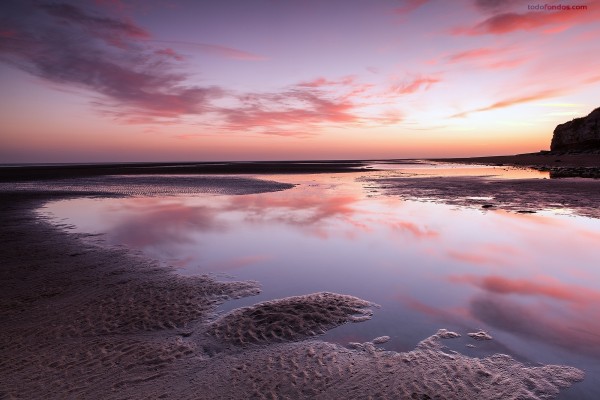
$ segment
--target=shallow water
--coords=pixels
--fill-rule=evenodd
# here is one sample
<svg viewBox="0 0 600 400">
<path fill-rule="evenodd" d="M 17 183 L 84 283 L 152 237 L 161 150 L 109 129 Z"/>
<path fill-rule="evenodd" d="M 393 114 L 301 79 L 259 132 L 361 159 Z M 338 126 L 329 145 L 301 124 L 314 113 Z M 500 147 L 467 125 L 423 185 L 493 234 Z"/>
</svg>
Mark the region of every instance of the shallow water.
<svg viewBox="0 0 600 400">
<path fill-rule="evenodd" d="M 367 341 L 382 335 L 392 336 L 385 349 L 404 351 L 442 327 L 464 334 L 452 344 L 455 350 L 479 358 L 493 353 L 504 353 L 531 364 L 548 363 L 574 366 L 586 370 L 586 380 L 561 394 L 560 398 L 600 398 L 600 272 L 597 245 L 600 241 L 600 220 L 547 211 L 531 214 L 464 208 L 429 202 L 409 201 L 381 194 L 366 178 L 391 174 L 434 174 L 494 175 L 500 179 L 546 177 L 536 171 L 489 168 L 402 165 L 402 169 L 367 173 L 269 176 L 265 178 L 298 185 L 292 189 L 268 193 L 237 195 L 201 194 L 180 196 L 91 199 L 85 198 L 49 203 L 43 211 L 61 222 L 72 224 L 78 232 L 102 232 L 107 245 L 125 245 L 162 261 L 184 275 L 216 274 L 222 278 L 251 279 L 261 282 L 261 295 L 225 303 L 224 311 L 266 300 L 323 291 L 348 294 L 381 304 L 371 321 L 339 327 L 327 333 L 323 339 L 343 344 Z M 495 340 L 476 342 L 476 347 L 467 347 L 466 333 L 482 329 L 489 331 Z"/>
</svg>

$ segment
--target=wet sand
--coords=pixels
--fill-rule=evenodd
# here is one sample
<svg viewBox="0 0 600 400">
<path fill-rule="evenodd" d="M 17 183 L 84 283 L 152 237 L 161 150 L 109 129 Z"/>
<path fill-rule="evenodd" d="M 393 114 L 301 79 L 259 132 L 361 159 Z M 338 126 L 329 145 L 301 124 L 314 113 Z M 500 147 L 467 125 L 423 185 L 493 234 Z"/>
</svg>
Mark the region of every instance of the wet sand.
<svg viewBox="0 0 600 400">
<path fill-rule="evenodd" d="M 600 178 L 600 152 L 574 153 L 554 152 L 545 151 L 536 153 L 513 155 L 464 158 L 434 159 L 432 161 L 450 162 L 468 164 L 503 165 L 519 167 L 528 167 L 544 171 L 549 171 L 552 178 L 573 177 L 596 178 Z"/>
<path fill-rule="evenodd" d="M 397 196 L 406 200 L 428 201 L 460 206 L 478 208 L 484 210 L 503 210 L 520 213 L 534 213 L 545 210 L 564 212 L 568 211 L 574 214 L 594 218 L 600 218 L 600 180 L 580 178 L 550 179 L 497 179 L 486 176 L 456 177 L 435 177 L 409 176 L 407 177 L 382 177 L 365 179 L 368 185 L 386 195 Z"/>
<path fill-rule="evenodd" d="M 317 340 L 320 334 L 341 324 L 360 322 L 371 317 L 374 303 L 348 295 L 331 293 L 317 293 L 266 302 L 235 310 L 225 315 L 215 315 L 215 308 L 227 300 L 256 294 L 261 290 L 258 282 L 220 282 L 209 276 L 182 277 L 152 261 L 121 248 L 108 249 L 99 245 L 93 236 L 72 233 L 41 218 L 34 210 L 48 200 L 81 196 L 132 195 L 91 190 L 87 184 L 74 191 L 37 191 L 33 188 L 15 192 L 3 191 L 0 203 L 0 252 L 2 256 L 0 304 L 0 398 L 54 398 L 118 399 L 127 398 L 220 399 L 258 398 L 321 399 L 353 398 L 410 399 L 455 399 L 478 398 L 527 399 L 553 398 L 561 390 L 583 379 L 583 371 L 565 366 L 526 366 L 502 354 L 483 359 L 471 358 L 444 348 L 443 342 L 459 335 L 442 329 L 419 344 L 415 350 L 403 353 L 385 351 L 379 346 L 384 337 L 346 347 Z M 228 193 L 234 187 L 245 187 L 237 194 L 260 190 L 284 190 L 281 184 L 248 179 L 244 181 L 221 182 L 223 186 L 195 183 L 195 192 Z"/>
<path fill-rule="evenodd" d="M 547 152 L 520 155 L 466 158 L 434 159 L 429 160 L 434 162 L 531 168 L 543 171 L 549 171 L 550 179 L 496 179 L 492 176 L 476 176 L 432 177 L 404 174 L 400 176 L 383 176 L 365 179 L 370 188 L 379 191 L 385 195 L 397 196 L 407 200 L 429 201 L 460 206 L 472 207 L 488 210 L 502 210 L 521 213 L 533 213 L 544 210 L 549 210 L 562 212 L 568 210 L 574 214 L 593 218 L 600 218 L 600 164 L 600 153 L 562 154 Z"/>
</svg>

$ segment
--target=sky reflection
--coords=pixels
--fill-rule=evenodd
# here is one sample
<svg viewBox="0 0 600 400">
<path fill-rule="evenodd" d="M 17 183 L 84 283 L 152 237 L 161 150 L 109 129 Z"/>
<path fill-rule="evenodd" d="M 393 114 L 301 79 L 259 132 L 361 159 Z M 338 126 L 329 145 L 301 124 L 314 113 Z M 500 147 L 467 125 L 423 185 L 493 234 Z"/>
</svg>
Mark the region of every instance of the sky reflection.
<svg viewBox="0 0 600 400">
<path fill-rule="evenodd" d="M 253 279 L 262 283 L 263 293 L 257 297 L 231 302 L 231 308 L 264 300 L 325 290 L 358 296 L 382 305 L 371 322 L 336 329 L 327 334 L 328 340 L 368 340 L 380 335 L 393 336 L 388 348 L 400 350 L 409 349 L 419 340 L 441 327 L 467 332 L 479 328 L 491 329 L 495 340 L 491 343 L 476 343 L 477 349 L 461 348 L 479 356 L 495 348 L 532 362 L 557 362 L 586 368 L 600 376 L 600 323 L 597 317 L 600 307 L 600 272 L 597 267 L 597 245 L 600 232 L 600 221 L 587 218 L 545 213 L 526 215 L 507 212 L 460 208 L 439 204 L 402 200 L 388 196 L 373 196 L 357 174 L 331 175 L 276 176 L 272 179 L 298 183 L 295 188 L 279 192 L 235 196 L 213 195 L 186 197 L 104 199 L 79 199 L 52 203 L 46 207 L 49 213 L 76 225 L 78 232 L 104 232 L 108 244 L 125 244 L 177 267 L 180 274 L 226 273 L 240 279 Z"/>
</svg>

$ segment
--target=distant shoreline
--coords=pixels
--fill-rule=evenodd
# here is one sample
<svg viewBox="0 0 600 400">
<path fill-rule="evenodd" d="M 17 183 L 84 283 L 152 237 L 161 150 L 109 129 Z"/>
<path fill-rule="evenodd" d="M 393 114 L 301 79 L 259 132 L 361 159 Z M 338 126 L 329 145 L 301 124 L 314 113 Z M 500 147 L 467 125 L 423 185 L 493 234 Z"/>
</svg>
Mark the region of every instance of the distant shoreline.
<svg viewBox="0 0 600 400">
<path fill-rule="evenodd" d="M 0 182 L 8 182 L 89 177 L 111 175 L 189 175 L 204 174 L 209 175 L 224 174 L 292 174 L 315 173 L 344 173 L 371 170 L 366 168 L 367 164 L 380 162 L 393 163 L 410 163 L 418 160 L 440 162 L 472 164 L 503 165 L 521 167 L 529 167 L 554 173 L 571 173 L 575 176 L 581 176 L 581 172 L 591 172 L 591 177 L 596 178 L 600 177 L 600 153 L 570 153 L 541 152 L 524 154 L 475 157 L 443 158 L 348 160 L 267 161 L 180 162 L 102 163 L 0 165 Z"/>
</svg>

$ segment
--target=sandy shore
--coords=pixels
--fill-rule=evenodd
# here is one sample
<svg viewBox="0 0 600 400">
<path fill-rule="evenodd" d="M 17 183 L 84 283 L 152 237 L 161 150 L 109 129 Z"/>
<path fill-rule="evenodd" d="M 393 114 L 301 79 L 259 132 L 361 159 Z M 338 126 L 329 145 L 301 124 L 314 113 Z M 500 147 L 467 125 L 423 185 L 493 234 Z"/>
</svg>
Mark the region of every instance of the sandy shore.
<svg viewBox="0 0 600 400">
<path fill-rule="evenodd" d="M 520 213 L 533 213 L 544 210 L 550 210 L 564 212 L 568 210 L 573 214 L 594 218 L 600 218 L 600 180 L 596 179 L 573 178 L 561 179 L 497 179 L 485 176 L 459 177 L 431 177 L 414 176 L 410 177 L 385 177 L 366 179 L 370 186 L 387 195 L 397 196 L 407 200 L 426 201 L 438 202 L 452 205 L 472 207 L 487 210 L 503 210 Z"/>
<path fill-rule="evenodd" d="M 429 160 L 434 162 L 533 168 L 543 171 L 549 171 L 550 179 L 496 179 L 492 176 L 476 176 L 432 177 L 404 174 L 400 176 L 365 178 L 370 188 L 375 189 L 385 195 L 397 196 L 407 200 L 430 201 L 460 206 L 472 207 L 488 210 L 504 210 L 521 213 L 533 213 L 543 210 L 569 211 L 575 214 L 593 218 L 600 218 L 600 165 L 600 154 L 588 153 L 570 154 L 545 153 L 467 158 L 435 159 Z"/>
<path fill-rule="evenodd" d="M 380 398 L 385 399 L 479 398 L 534 399 L 551 398 L 583 377 L 582 371 L 567 366 L 544 366 L 528 367 L 502 354 L 483 359 L 472 358 L 445 349 L 443 342 L 459 335 L 442 330 L 421 342 L 414 351 L 403 353 L 384 351 L 380 346 L 387 338 L 343 346 L 316 340 L 317 335 L 342 324 L 371 319 L 372 303 L 355 297 L 332 293 L 317 293 L 271 301 L 235 310 L 225 315 L 215 315 L 216 307 L 227 300 L 258 293 L 261 287 L 255 282 L 219 282 L 208 276 L 179 277 L 170 270 L 121 248 L 109 249 L 98 246 L 89 235 L 71 233 L 40 218 L 33 210 L 49 200 L 77 196 L 108 195 L 97 191 L 85 192 L 86 184 L 74 192 L 22 190 L 18 192 L 3 191 L 0 203 L 0 251 L 2 255 L 0 306 L 0 397 L 9 399 L 74 398 L 98 399 L 147 398 L 201 399 L 279 398 L 296 399 Z M 281 190 L 286 188 L 274 182 L 254 180 L 230 181 L 224 179 L 220 188 L 211 181 L 196 181 L 195 192 L 228 193 L 236 186 L 239 194 L 260 190 Z"/>
<path fill-rule="evenodd" d="M 600 178 L 600 153 L 568 153 L 546 152 L 514 155 L 463 158 L 435 159 L 431 161 L 453 162 L 469 164 L 502 165 L 522 167 L 529 167 L 544 171 L 549 171 L 552 178 L 573 177 Z"/>
</svg>

